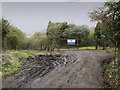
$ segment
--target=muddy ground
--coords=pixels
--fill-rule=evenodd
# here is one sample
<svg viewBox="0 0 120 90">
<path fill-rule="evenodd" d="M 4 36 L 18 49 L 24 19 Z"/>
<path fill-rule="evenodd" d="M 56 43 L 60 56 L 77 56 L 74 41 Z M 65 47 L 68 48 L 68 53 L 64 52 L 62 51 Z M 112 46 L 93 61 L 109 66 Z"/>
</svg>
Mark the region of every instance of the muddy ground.
<svg viewBox="0 0 120 90">
<path fill-rule="evenodd" d="M 62 55 L 58 55 L 54 56 L 50 55 L 47 56 L 43 55 L 33 56 L 28 59 L 22 59 L 24 58 L 20 59 L 25 61 L 25 64 L 24 62 L 23 66 L 19 72 L 3 80 L 3 88 L 95 88 L 102 87 L 101 83 L 99 79 L 101 74 L 102 66 L 104 62 L 108 62 L 113 59 L 114 56 L 109 54 L 102 53 L 98 53 L 98 51 L 90 50 L 78 50 L 80 51 L 75 50 L 71 50 L 69 51 L 62 51 L 63 53 Z"/>
</svg>

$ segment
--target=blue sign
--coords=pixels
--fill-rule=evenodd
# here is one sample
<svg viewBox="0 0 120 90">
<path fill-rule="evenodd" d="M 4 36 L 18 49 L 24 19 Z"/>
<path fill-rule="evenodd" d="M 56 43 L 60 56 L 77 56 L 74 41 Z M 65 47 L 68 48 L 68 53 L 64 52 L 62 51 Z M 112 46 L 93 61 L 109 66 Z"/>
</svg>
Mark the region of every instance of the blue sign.
<svg viewBox="0 0 120 90">
<path fill-rule="evenodd" d="M 67 45 L 75 45 L 76 44 L 76 40 L 74 39 L 68 39 L 67 41 Z"/>
</svg>

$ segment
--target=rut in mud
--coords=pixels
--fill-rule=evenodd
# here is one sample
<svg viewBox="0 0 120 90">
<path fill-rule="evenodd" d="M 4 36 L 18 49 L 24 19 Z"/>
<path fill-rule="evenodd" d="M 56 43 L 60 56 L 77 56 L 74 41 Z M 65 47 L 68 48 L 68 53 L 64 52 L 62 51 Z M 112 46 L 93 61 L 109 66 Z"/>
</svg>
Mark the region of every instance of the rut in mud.
<svg viewBox="0 0 120 90">
<path fill-rule="evenodd" d="M 8 81 L 4 83 L 3 81 L 3 87 L 12 88 L 18 88 L 22 86 L 30 81 L 35 80 L 33 79 L 37 77 L 41 78 L 42 77 L 49 72 L 54 68 L 59 65 L 62 65 L 60 66 L 64 65 L 65 61 L 66 63 L 66 58 L 69 56 L 62 55 L 64 56 L 58 55 L 53 56 L 51 55 L 40 55 L 36 56 L 33 56 L 27 59 L 21 58 L 19 59 L 23 61 L 24 61 L 23 68 L 22 66 L 21 71 L 12 76 L 8 77 L 5 81 L 7 80 Z M 6 84 L 7 83 L 9 84 Z"/>
<path fill-rule="evenodd" d="M 65 51 L 64 50 L 63 55 L 58 55 L 54 56 L 50 55 L 46 56 L 44 55 L 40 55 L 32 57 L 26 60 L 26 59 L 24 60 L 25 62 L 21 71 L 9 77 L 3 81 L 3 88 L 95 88 L 102 87 L 99 81 L 99 78 L 101 73 L 102 65 L 101 67 L 101 62 L 112 59 L 114 56 L 107 54 L 101 54 L 96 51 L 88 51 L 82 50 L 80 51 Z"/>
</svg>

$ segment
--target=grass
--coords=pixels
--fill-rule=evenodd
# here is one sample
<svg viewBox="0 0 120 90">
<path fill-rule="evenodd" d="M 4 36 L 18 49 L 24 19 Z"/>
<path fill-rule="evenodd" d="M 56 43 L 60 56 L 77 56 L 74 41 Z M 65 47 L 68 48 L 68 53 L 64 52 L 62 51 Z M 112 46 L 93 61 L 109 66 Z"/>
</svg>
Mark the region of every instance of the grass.
<svg viewBox="0 0 120 90">
<path fill-rule="evenodd" d="M 29 58 L 29 56 L 32 56 L 29 54 L 24 52 L 12 50 L 7 52 L 15 54 L 17 54 L 18 57 Z"/>
<path fill-rule="evenodd" d="M 19 61 L 17 60 L 21 57 L 26 58 L 28 58 L 33 55 L 55 55 L 59 54 L 59 53 L 55 51 L 55 52 L 40 51 L 28 50 L 20 50 L 22 51 L 14 50 L 8 50 L 3 53 L 4 54 L 6 55 L 7 54 L 10 55 L 6 57 L 6 56 L 1 59 L 4 59 L 5 63 L 2 64 L 2 71 L 3 79 L 12 74 L 20 70 L 20 68 L 21 68 L 24 61 Z"/>
<path fill-rule="evenodd" d="M 3 79 L 6 78 L 6 76 L 10 75 L 11 74 L 15 73 L 17 71 L 20 69 L 20 67 L 22 67 L 22 63 L 23 63 L 23 61 L 18 61 L 19 58 L 21 57 L 23 57 L 23 58 L 29 58 L 29 56 L 31 56 L 31 54 L 28 53 L 26 53 L 22 51 L 16 51 L 16 50 L 9 50 L 4 53 L 5 55 L 8 54 L 9 55 L 9 57 L 5 57 L 1 59 L 4 59 L 5 60 L 5 63 L 2 64 L 2 73 L 3 73 Z M 9 55 L 10 54 L 10 55 Z"/>
<path fill-rule="evenodd" d="M 23 62 L 14 62 L 10 64 L 3 64 L 2 66 L 2 70 L 5 76 L 7 73 L 7 75 L 10 74 L 14 73 L 15 71 L 19 70 L 20 67 L 22 67 L 21 63 Z"/>
<path fill-rule="evenodd" d="M 38 52 L 32 54 L 34 55 L 56 55 L 61 53 L 54 51 L 52 52 Z"/>
<path fill-rule="evenodd" d="M 88 46 L 90 47 L 80 47 L 79 50 L 86 50 L 84 49 L 94 50 L 95 48 L 96 47 L 92 47 Z"/>
<path fill-rule="evenodd" d="M 89 46 L 87 47 L 82 47 L 78 48 L 81 50 L 88 49 L 96 49 L 95 46 Z M 104 50 L 111 51 L 115 51 L 115 49 L 116 48 L 111 48 L 109 47 Z M 99 47 L 98 51 L 99 49 L 102 50 L 102 47 Z M 119 49 L 116 50 L 117 52 L 118 50 Z"/>
<path fill-rule="evenodd" d="M 6 78 L 3 76 L 9 75 L 19 70 L 20 68 L 21 66 L 22 68 L 22 63 L 24 62 L 20 61 L 19 63 L 18 58 L 15 57 L 14 60 L 13 59 L 11 63 L 8 63 L 2 64 L 2 68 L 3 78 Z"/>
<path fill-rule="evenodd" d="M 18 53 L 19 57 L 29 58 L 29 56 L 32 56 L 26 53 Z"/>
<path fill-rule="evenodd" d="M 13 54 L 15 54 L 19 57 L 29 58 L 29 56 L 36 55 L 52 55 L 61 54 L 59 52 L 55 51 L 50 52 L 46 51 L 35 51 L 29 50 L 19 51 L 13 50 L 9 50 L 5 52 Z"/>
<path fill-rule="evenodd" d="M 35 55 L 46 55 L 46 53 L 36 52 L 37 53 L 32 53 Z"/>
<path fill-rule="evenodd" d="M 99 53 L 104 53 L 108 52 L 112 54 L 114 53 L 115 49 L 116 48 L 112 48 L 108 47 L 104 50 L 102 50 L 102 47 L 99 47 L 98 51 L 99 49 Z M 80 47 L 79 50 L 95 50 L 96 49 L 95 46 L 91 46 L 87 47 Z M 118 51 L 118 49 L 115 50 Z"/>
</svg>

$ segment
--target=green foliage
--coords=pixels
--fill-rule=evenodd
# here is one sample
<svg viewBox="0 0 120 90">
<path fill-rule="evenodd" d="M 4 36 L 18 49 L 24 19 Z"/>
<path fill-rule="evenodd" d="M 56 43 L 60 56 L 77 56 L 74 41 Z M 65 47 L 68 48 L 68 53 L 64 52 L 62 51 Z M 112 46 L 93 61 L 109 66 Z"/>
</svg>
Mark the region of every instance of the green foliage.
<svg viewBox="0 0 120 90">
<path fill-rule="evenodd" d="M 103 31 L 101 27 L 102 27 L 100 22 L 98 22 L 95 29 L 94 37 L 96 41 L 96 49 L 98 49 L 98 46 L 104 47 L 102 48 L 104 49 L 108 46 L 109 40 L 106 35 L 104 35 Z"/>
<path fill-rule="evenodd" d="M 1 21 L 2 25 L 2 48 L 5 49 L 6 49 L 6 42 L 5 42 L 7 34 L 9 33 L 9 29 L 11 26 L 9 22 L 7 21 L 9 20 L 5 20 L 3 17 L 2 19 L 2 23 Z"/>
<path fill-rule="evenodd" d="M 15 50 L 12 50 L 8 51 L 8 53 L 17 53 L 19 52 Z"/>
<path fill-rule="evenodd" d="M 118 2 L 107 2 L 106 1 L 105 6 L 104 8 L 100 8 L 90 13 L 90 16 L 92 21 L 96 21 L 101 22 L 100 25 L 100 26 L 102 33 L 103 34 L 118 48 L 120 48 L 120 31 L 119 33 L 120 27 L 119 28 L 120 24 L 120 8 L 119 10 L 120 6 L 120 1 L 116 1 Z"/>
<path fill-rule="evenodd" d="M 37 41 L 45 37 L 45 33 L 37 32 L 35 32 L 32 37 L 34 39 Z"/>
<path fill-rule="evenodd" d="M 47 33 L 47 42 L 48 40 L 47 47 L 49 51 L 49 49 L 52 50 L 55 48 L 59 48 L 61 44 L 61 42 L 63 39 L 63 34 L 64 30 L 68 27 L 67 22 L 59 23 L 53 23 L 50 21 L 48 25 L 47 31 L 46 35 Z"/>
<path fill-rule="evenodd" d="M 47 43 L 47 39 L 45 33 L 35 32 L 37 33 L 33 34 L 34 35 L 30 37 L 25 39 L 25 40 L 24 44 L 23 49 L 38 50 L 45 50 L 46 48 Z"/>
<path fill-rule="evenodd" d="M 67 24 L 67 22 L 59 23 L 55 23 L 49 22 L 47 30 L 48 45 L 48 48 L 52 50 L 52 49 L 56 48 L 60 49 L 59 48 L 67 45 L 66 44 L 67 39 L 76 39 L 77 41 L 77 43 L 78 47 L 81 42 L 83 43 L 83 45 L 87 46 L 88 40 L 87 40 L 90 34 L 89 31 L 90 31 L 88 27 L 89 26 L 82 25 L 84 26 L 77 26 L 73 24 Z"/>
<path fill-rule="evenodd" d="M 98 22 L 95 29 L 95 34 L 94 32 L 95 35 L 96 40 L 97 39 L 101 38 L 101 34 L 100 27 L 100 22 Z"/>
<path fill-rule="evenodd" d="M 2 19 L 2 41 L 3 45 L 2 46 L 4 50 L 7 49 L 21 49 L 21 47 L 24 41 L 25 35 L 24 33 L 17 28 L 11 25 L 10 24 L 7 19 L 6 21 L 3 17 Z"/>
<path fill-rule="evenodd" d="M 68 38 L 75 39 L 83 39 L 89 35 L 89 30 L 87 26 L 77 26 L 73 24 L 69 24 L 68 26 L 69 27 L 65 29 L 64 34 L 63 32 L 64 37 L 68 39 Z"/>
<path fill-rule="evenodd" d="M 10 51 L 10 53 L 14 53 L 15 54 L 19 56 L 17 57 L 29 58 L 29 56 L 32 56 L 30 54 L 22 52 L 16 51 Z"/>
<path fill-rule="evenodd" d="M 16 49 L 18 45 L 18 38 L 15 36 L 9 36 L 7 39 L 7 48 L 12 49 Z"/>
<path fill-rule="evenodd" d="M 63 34 L 63 35 L 66 40 L 69 39 L 76 39 L 77 40 L 76 44 L 78 45 L 76 46 L 88 46 L 88 38 L 90 34 L 90 32 L 88 31 L 90 31 L 88 27 L 83 25 L 84 26 L 77 26 L 73 24 L 69 24 L 67 30 L 66 28 Z"/>
<path fill-rule="evenodd" d="M 22 62 L 23 61 L 19 62 L 16 60 L 13 61 L 15 62 L 2 64 L 2 68 L 3 76 L 5 75 L 9 75 L 19 70 L 20 68 L 21 66 L 22 68 Z"/>
<path fill-rule="evenodd" d="M 19 57 L 30 58 L 28 57 L 32 55 L 28 55 L 27 53 L 19 53 L 19 55 L 18 53 Z"/>
<path fill-rule="evenodd" d="M 95 42 L 94 33 L 92 33 L 94 32 L 90 33 L 89 37 L 88 35 L 86 42 L 87 40 L 87 46 L 95 46 Z"/>
<path fill-rule="evenodd" d="M 110 77 L 114 78 L 114 79 L 116 83 L 115 87 L 118 88 L 120 86 L 120 82 L 119 75 L 120 75 L 118 71 L 118 69 L 115 65 L 114 67 L 115 63 L 117 66 L 117 61 L 116 64 L 113 60 L 113 62 L 111 62 L 109 66 L 106 70 L 108 73 L 109 78 L 112 78 Z"/>
<path fill-rule="evenodd" d="M 119 74 L 120 70 L 120 58 L 119 60 L 120 56 L 120 0 L 113 2 L 107 2 L 104 4 L 104 8 L 100 8 L 90 13 L 91 20 L 94 21 L 100 22 L 100 29 L 102 33 L 101 34 L 105 35 L 105 38 L 103 39 L 100 39 L 101 43 L 103 44 L 110 41 L 114 46 L 114 48 L 117 48 L 117 55 L 115 51 L 116 56 L 115 54 L 116 57 L 115 57 L 117 60 L 118 61 L 114 60 L 114 62 L 115 64 L 108 70 L 109 72 L 108 76 L 109 74 L 109 76 L 114 78 L 116 82 L 116 85 L 119 86 L 120 86 L 120 72 Z M 105 43 L 105 40 L 104 39 L 106 38 L 108 39 Z M 115 67 L 118 66 L 116 67 L 118 68 L 113 68 L 113 66 Z"/>
<path fill-rule="evenodd" d="M 38 53 L 34 53 L 34 55 L 47 55 L 44 53 L 36 52 Z"/>
<path fill-rule="evenodd" d="M 11 25 L 10 24 L 8 21 L 3 18 L 2 21 L 2 29 L 3 41 L 2 39 L 3 45 L 2 44 L 3 50 L 7 49 L 11 50 L 22 49 L 26 49 L 41 50 L 45 50 L 46 48 L 46 44 L 47 44 L 45 33 L 36 32 L 32 37 L 28 38 L 27 38 L 23 32 L 16 27 L 15 27 Z M 26 55 L 25 57 L 27 57 Z"/>
<path fill-rule="evenodd" d="M 77 40 L 77 45 L 80 46 L 78 45 L 85 46 L 92 44 L 89 42 L 90 40 L 94 42 L 92 39 L 94 38 L 90 38 L 89 33 L 89 28 L 86 26 L 77 26 L 73 24 L 68 24 L 67 22 L 59 23 L 55 23 L 49 22 L 48 26 L 47 31 L 48 32 L 44 33 L 37 32 L 30 37 L 26 37 L 24 33 L 17 28 L 11 25 L 10 24 L 8 21 L 3 19 L 2 21 L 3 23 L 4 28 L 2 29 L 3 31 L 4 37 L 5 37 L 3 41 L 4 45 L 3 44 L 3 48 L 11 50 L 29 49 L 34 50 L 54 50 L 54 48 L 58 48 L 66 46 L 66 40 L 68 39 L 72 39 L 72 38 Z"/>
<path fill-rule="evenodd" d="M 102 20 L 100 21 L 102 21 L 103 31 L 105 34 L 106 36 L 107 34 L 107 36 L 117 48 L 120 48 L 120 31 L 119 33 L 120 27 L 119 28 L 120 24 L 120 14 L 119 16 L 120 12 L 120 9 L 119 11 L 120 5 L 120 1 L 116 2 L 106 2 L 105 5 L 108 9 L 104 12 L 104 16 L 102 16 Z"/>
<path fill-rule="evenodd" d="M 3 41 L 9 31 L 10 26 L 11 26 L 9 22 L 7 21 L 9 20 L 5 20 L 6 19 L 2 18 L 2 35 Z"/>
</svg>

